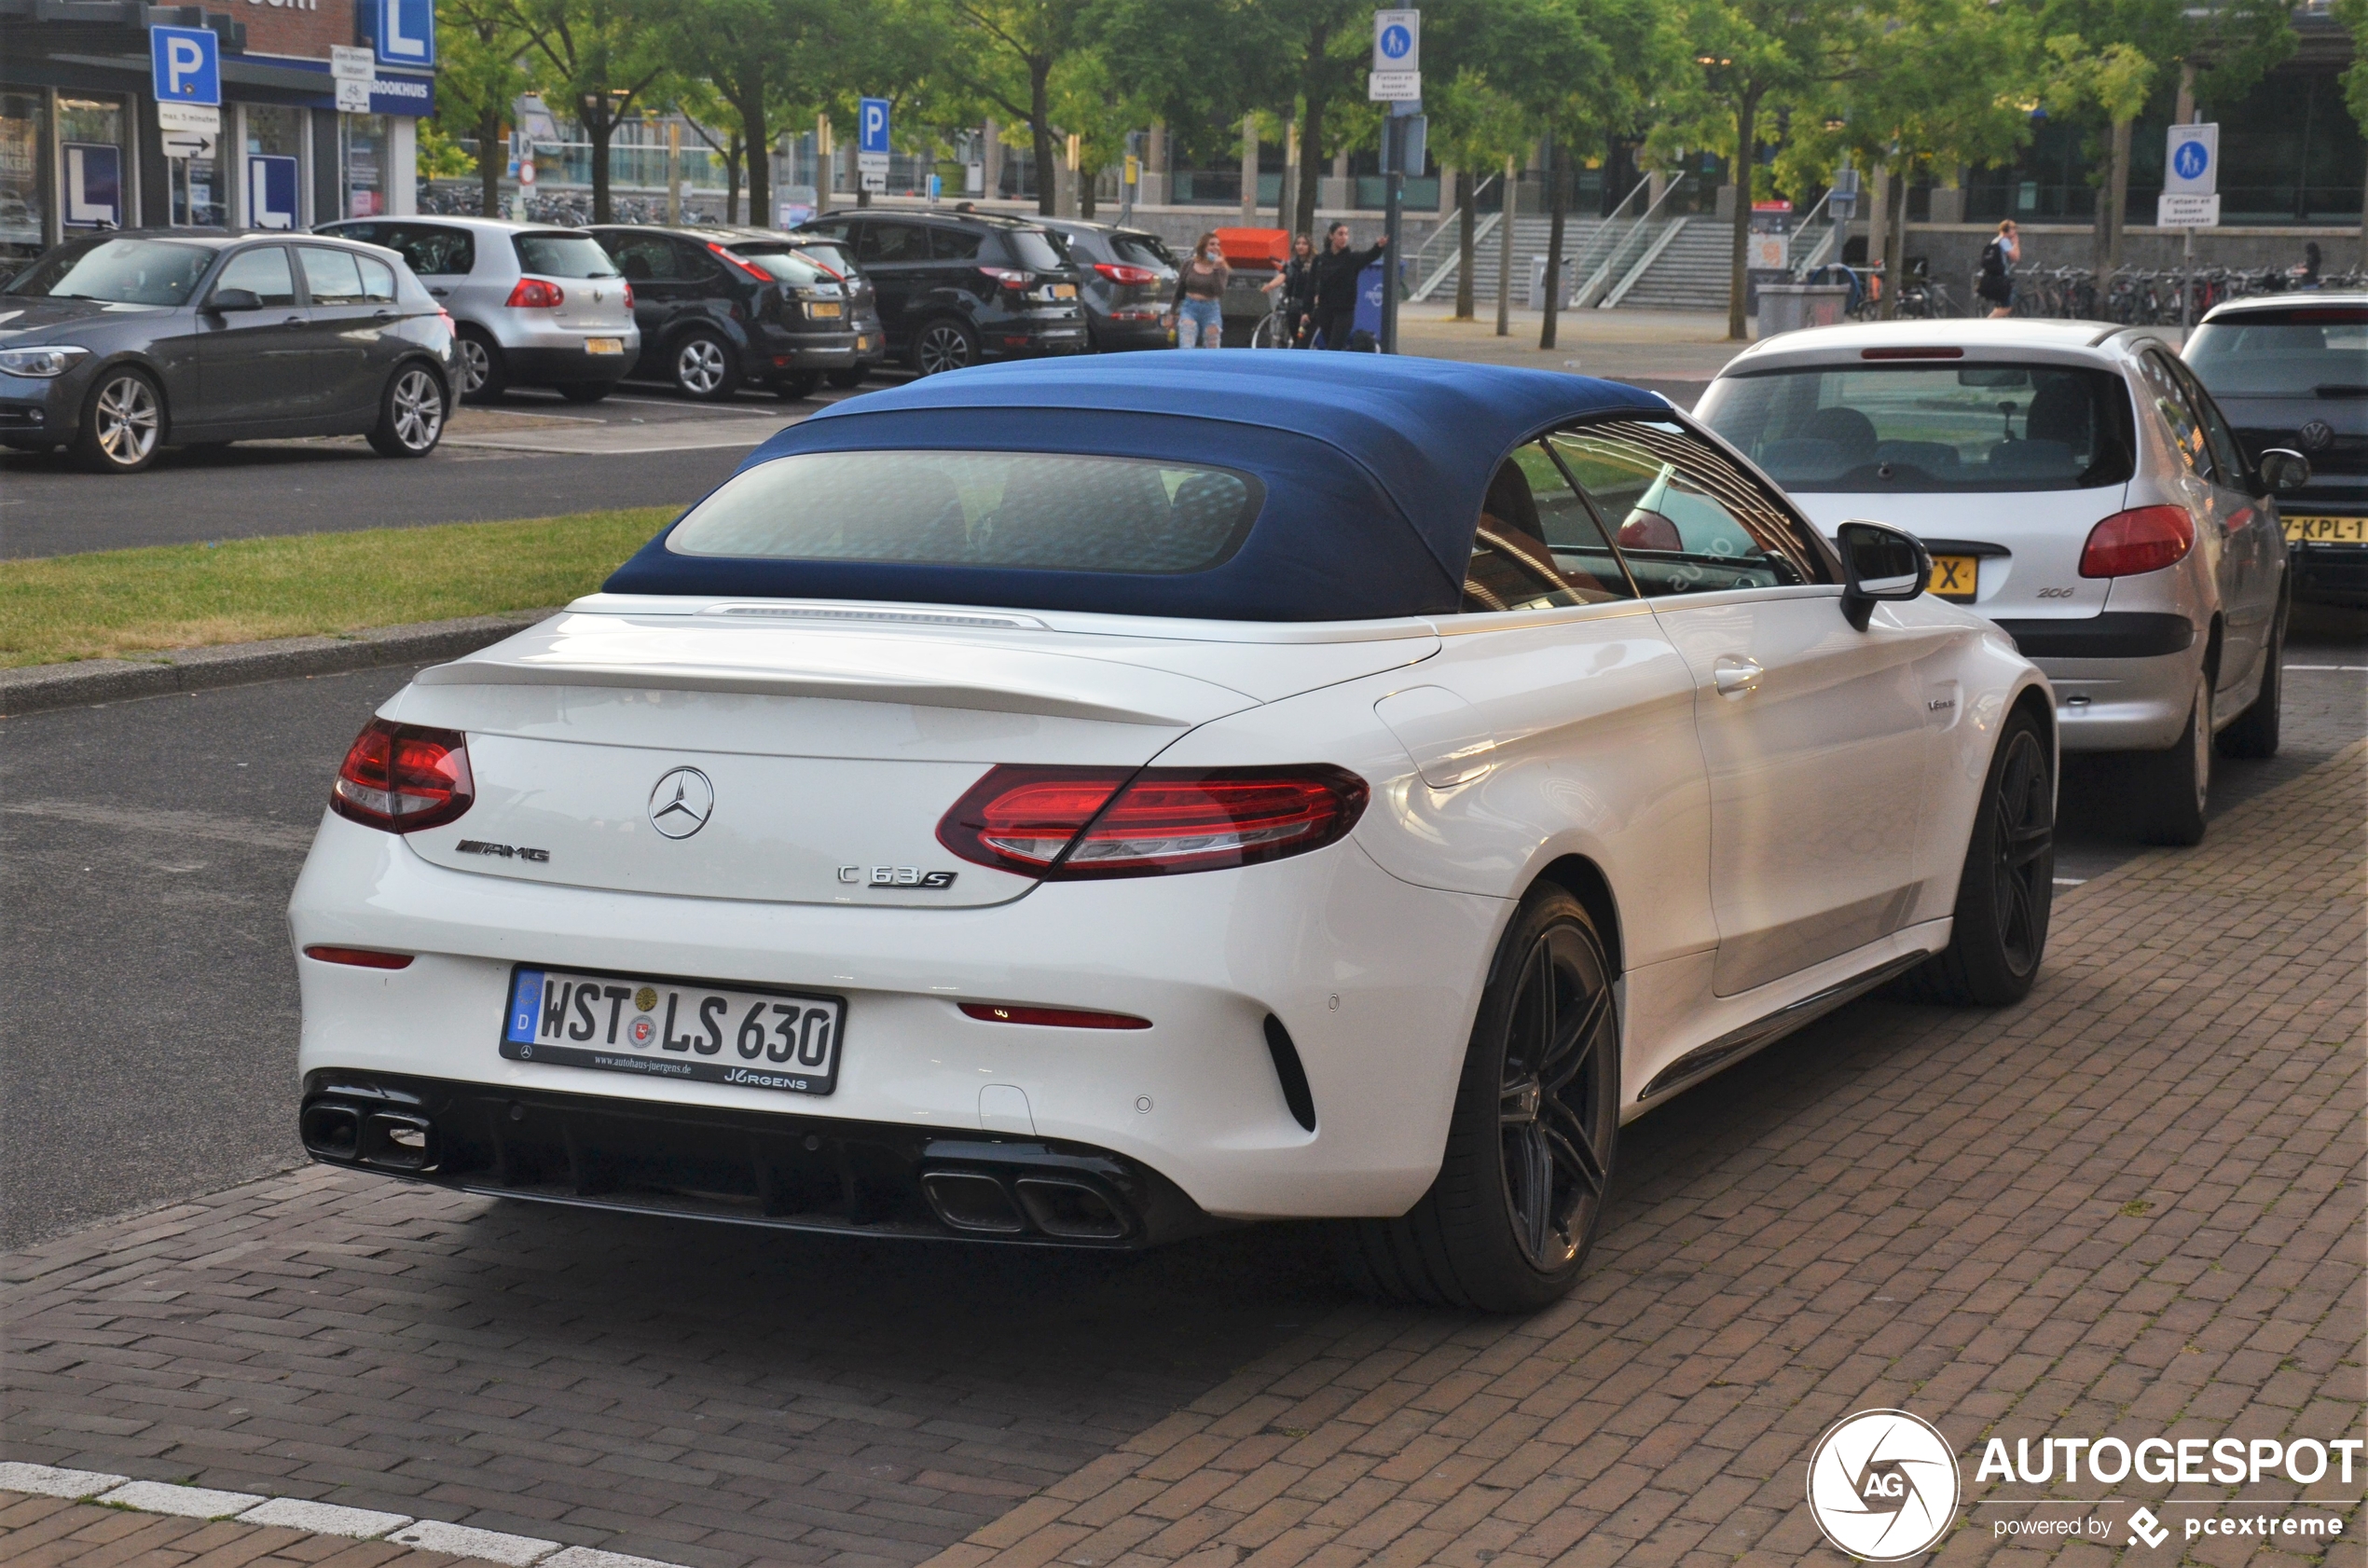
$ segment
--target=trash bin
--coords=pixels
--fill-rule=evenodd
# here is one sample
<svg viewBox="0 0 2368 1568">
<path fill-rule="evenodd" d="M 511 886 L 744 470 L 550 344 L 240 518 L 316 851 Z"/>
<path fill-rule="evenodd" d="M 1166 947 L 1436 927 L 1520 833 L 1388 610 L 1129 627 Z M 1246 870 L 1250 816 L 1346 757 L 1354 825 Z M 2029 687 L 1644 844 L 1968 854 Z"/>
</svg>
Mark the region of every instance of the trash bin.
<svg viewBox="0 0 2368 1568">
<path fill-rule="evenodd" d="M 1533 254 L 1530 258 L 1530 271 L 1527 308 L 1543 309 L 1547 297 L 1546 276 L 1547 257 L 1543 254 Z M 1566 306 L 1569 302 L 1575 257 L 1567 254 L 1562 260 L 1563 282 L 1565 285 L 1562 299 Z"/>
<path fill-rule="evenodd" d="M 1847 285 L 1766 283 L 1759 288 L 1756 316 L 1757 337 L 1763 339 L 1800 328 L 1838 324 L 1844 318 L 1851 291 Z"/>
</svg>

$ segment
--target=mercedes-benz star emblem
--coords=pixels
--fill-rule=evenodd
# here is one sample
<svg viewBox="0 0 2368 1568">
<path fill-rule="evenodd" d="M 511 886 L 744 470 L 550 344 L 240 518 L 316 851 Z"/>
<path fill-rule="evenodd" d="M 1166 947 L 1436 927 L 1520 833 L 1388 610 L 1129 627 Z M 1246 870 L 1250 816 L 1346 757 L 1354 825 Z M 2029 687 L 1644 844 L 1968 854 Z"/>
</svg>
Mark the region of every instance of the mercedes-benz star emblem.
<svg viewBox="0 0 2368 1568">
<path fill-rule="evenodd" d="M 2315 451 L 2324 448 L 2333 441 L 2335 433 L 2330 422 L 2320 420 L 2312 420 L 2303 425 L 2298 433 L 2298 439 L 2305 449 Z"/>
<path fill-rule="evenodd" d="M 714 805 L 714 792 L 710 780 L 696 768 L 681 767 L 669 771 L 659 779 L 649 800 L 649 814 L 655 831 L 670 839 L 682 839 L 696 833 L 709 820 Z"/>
</svg>

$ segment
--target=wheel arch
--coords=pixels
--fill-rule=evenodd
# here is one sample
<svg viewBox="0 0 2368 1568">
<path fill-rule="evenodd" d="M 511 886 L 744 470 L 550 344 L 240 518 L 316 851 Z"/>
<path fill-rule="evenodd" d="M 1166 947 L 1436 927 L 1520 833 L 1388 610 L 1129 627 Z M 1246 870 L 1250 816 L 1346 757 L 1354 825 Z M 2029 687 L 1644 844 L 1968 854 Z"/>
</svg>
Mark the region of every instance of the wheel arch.
<svg viewBox="0 0 2368 1568">
<path fill-rule="evenodd" d="M 92 375 L 76 410 L 78 431 L 86 411 L 95 406 L 95 399 L 101 384 L 115 372 L 128 368 L 140 372 L 155 391 L 158 405 L 159 427 L 157 444 L 159 448 L 172 444 L 175 422 L 175 410 L 163 368 L 135 351 L 121 351 L 102 364 Z"/>
<path fill-rule="evenodd" d="M 1615 977 L 1624 974 L 1626 969 L 1618 905 L 1607 878 L 1595 861 L 1581 854 L 1569 853 L 1560 856 L 1539 870 L 1530 886 L 1549 885 L 1560 887 L 1576 899 L 1589 914 L 1605 945 L 1605 956 Z"/>
</svg>

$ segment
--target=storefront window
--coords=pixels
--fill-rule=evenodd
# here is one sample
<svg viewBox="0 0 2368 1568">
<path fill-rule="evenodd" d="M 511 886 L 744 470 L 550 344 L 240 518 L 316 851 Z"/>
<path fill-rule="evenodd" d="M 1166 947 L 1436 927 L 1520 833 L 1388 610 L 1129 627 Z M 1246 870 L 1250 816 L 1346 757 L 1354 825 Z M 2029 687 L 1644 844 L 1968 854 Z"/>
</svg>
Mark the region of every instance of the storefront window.
<svg viewBox="0 0 2368 1568">
<path fill-rule="evenodd" d="M 243 108 L 244 221 L 249 227 L 269 229 L 289 229 L 304 227 L 301 206 L 304 187 L 301 176 L 306 110 L 285 106 L 250 105 Z"/>
<path fill-rule="evenodd" d="M 61 95 L 56 102 L 61 222 L 65 230 L 128 227 L 131 215 L 131 168 L 126 135 L 127 117 L 121 100 Z"/>
<path fill-rule="evenodd" d="M 341 115 L 341 185 L 345 217 L 373 217 L 386 213 L 386 172 L 388 147 L 388 125 L 385 116 L 351 114 Z"/>
<path fill-rule="evenodd" d="M 223 193 L 217 177 L 218 157 L 168 157 L 172 207 L 172 227 L 221 227 L 227 221 L 222 203 Z M 210 139 L 206 144 L 219 149 L 219 137 Z"/>
<path fill-rule="evenodd" d="M 45 227 L 39 166 L 47 96 L 38 92 L 0 92 L 0 256 L 25 257 L 37 254 L 44 247 Z"/>
</svg>

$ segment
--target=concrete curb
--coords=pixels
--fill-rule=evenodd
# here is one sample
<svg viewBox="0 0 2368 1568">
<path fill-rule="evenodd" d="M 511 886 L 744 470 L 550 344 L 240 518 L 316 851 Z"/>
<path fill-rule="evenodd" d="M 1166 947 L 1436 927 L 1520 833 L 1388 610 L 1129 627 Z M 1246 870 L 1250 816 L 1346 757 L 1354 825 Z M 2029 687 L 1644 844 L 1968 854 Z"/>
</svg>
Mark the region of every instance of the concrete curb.
<svg viewBox="0 0 2368 1568">
<path fill-rule="evenodd" d="M 556 612 L 550 608 L 373 629 L 344 637 L 313 636 L 175 651 L 150 660 L 103 659 L 0 670 L 0 717 L 275 680 L 453 658 L 492 644 Z"/>
</svg>

